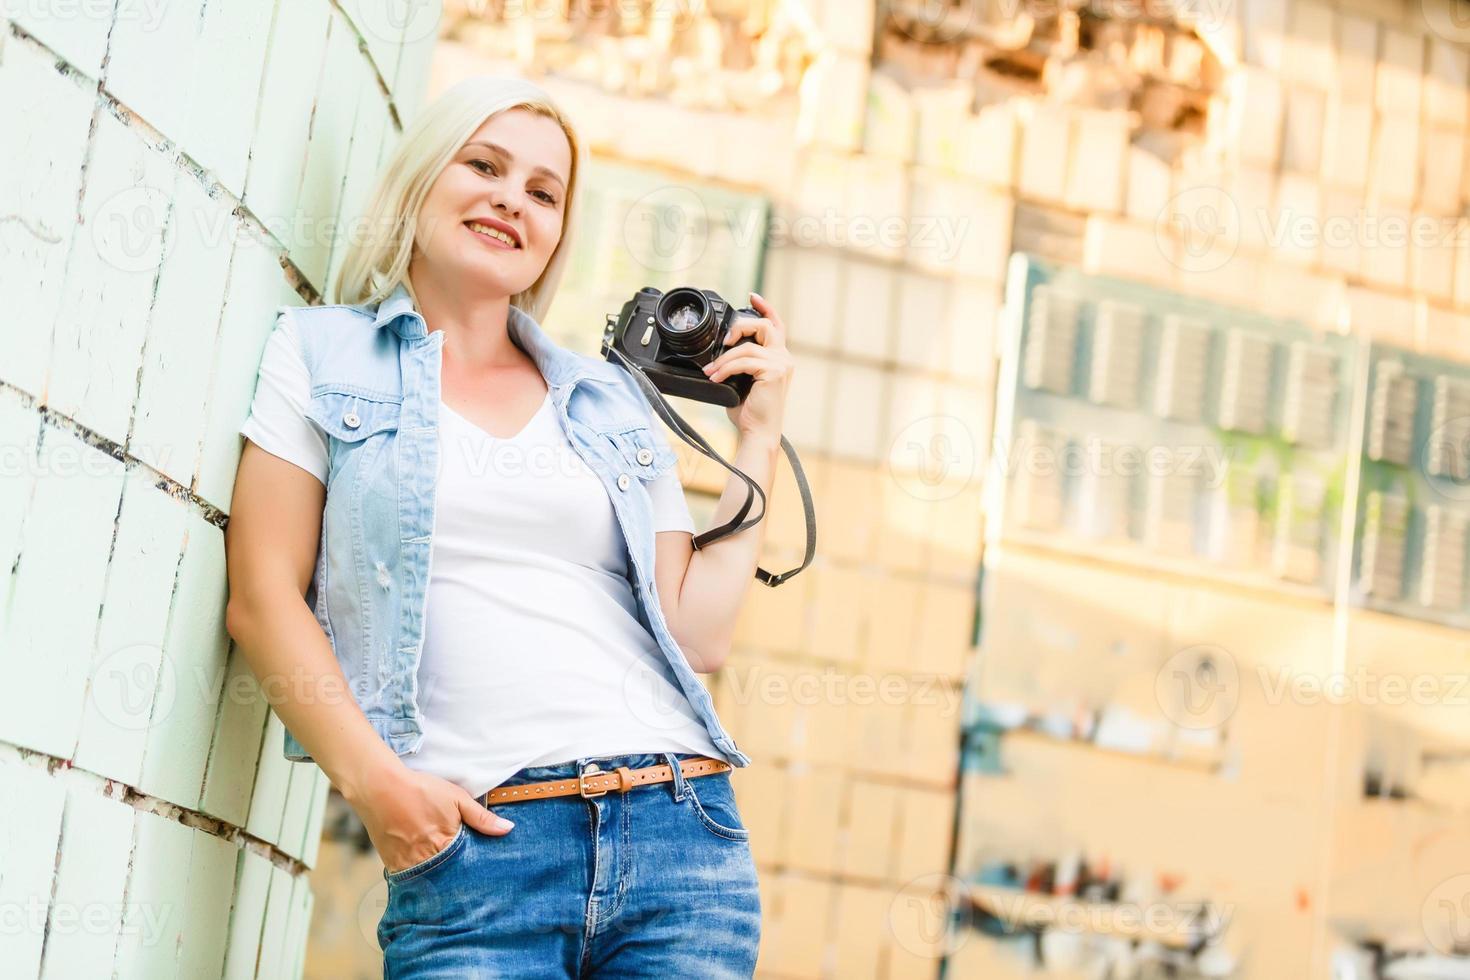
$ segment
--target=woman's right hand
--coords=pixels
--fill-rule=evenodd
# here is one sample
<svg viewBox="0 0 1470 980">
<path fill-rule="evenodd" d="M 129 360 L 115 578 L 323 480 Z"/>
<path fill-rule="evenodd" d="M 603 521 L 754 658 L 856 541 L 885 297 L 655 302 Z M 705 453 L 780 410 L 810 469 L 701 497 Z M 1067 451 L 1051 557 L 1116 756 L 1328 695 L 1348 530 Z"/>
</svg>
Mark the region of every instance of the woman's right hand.
<svg viewBox="0 0 1470 980">
<path fill-rule="evenodd" d="M 462 787 L 439 777 L 404 768 L 394 778 L 378 782 L 374 790 L 353 804 L 386 870 L 390 873 L 410 868 L 440 852 L 454 839 L 462 823 L 485 834 L 499 836 L 509 832 L 515 824 L 483 806 Z"/>
</svg>

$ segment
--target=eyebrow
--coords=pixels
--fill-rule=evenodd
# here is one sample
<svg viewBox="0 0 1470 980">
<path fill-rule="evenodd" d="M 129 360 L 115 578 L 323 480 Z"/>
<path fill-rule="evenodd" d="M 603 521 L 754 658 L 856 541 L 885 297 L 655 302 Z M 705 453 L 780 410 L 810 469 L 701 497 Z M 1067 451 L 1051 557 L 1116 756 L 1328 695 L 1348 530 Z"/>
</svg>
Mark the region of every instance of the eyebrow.
<svg viewBox="0 0 1470 980">
<path fill-rule="evenodd" d="M 496 144 L 484 141 L 473 141 L 466 144 L 466 147 L 479 145 L 485 147 L 504 156 L 505 158 L 513 160 L 515 156 L 503 147 Z M 533 172 L 542 174 L 556 181 L 565 189 L 565 182 L 556 172 L 544 166 L 539 165 L 532 168 Z"/>
</svg>

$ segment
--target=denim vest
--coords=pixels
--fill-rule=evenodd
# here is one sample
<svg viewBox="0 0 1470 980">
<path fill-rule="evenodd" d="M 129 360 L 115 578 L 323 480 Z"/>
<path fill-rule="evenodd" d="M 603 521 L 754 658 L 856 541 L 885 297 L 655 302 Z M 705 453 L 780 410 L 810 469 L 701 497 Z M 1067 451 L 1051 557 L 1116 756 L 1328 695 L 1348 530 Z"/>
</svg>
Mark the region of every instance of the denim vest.
<svg viewBox="0 0 1470 980">
<path fill-rule="evenodd" d="M 376 732 L 399 756 L 416 751 L 423 740 L 416 677 L 423 641 L 439 461 L 438 429 L 443 331 L 430 332 L 402 283 L 381 304 L 281 307 L 276 312 L 295 321 L 311 382 L 308 416 L 328 434 L 330 461 L 317 565 L 306 598 L 334 649 L 353 696 Z M 751 762 L 721 725 L 710 696 L 670 633 L 657 598 L 651 498 L 645 484 L 674 466 L 677 457 L 652 430 L 652 412 L 630 376 L 618 366 L 557 346 L 531 317 L 512 306 L 507 322 L 511 338 L 532 358 L 546 381 L 558 421 L 577 454 L 600 479 L 609 496 L 630 556 L 638 618 L 660 646 L 671 678 L 682 690 L 716 746 L 739 768 Z M 311 760 L 304 747 L 287 729 L 284 750 L 291 761 Z"/>
</svg>

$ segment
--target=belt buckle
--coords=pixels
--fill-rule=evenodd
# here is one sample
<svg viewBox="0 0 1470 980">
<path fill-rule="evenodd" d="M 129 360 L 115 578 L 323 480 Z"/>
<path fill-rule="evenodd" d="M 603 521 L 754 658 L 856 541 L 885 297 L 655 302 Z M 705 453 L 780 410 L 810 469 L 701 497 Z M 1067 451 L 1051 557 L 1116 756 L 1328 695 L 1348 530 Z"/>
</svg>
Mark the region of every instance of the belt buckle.
<svg viewBox="0 0 1470 980">
<path fill-rule="evenodd" d="M 600 770 L 594 769 L 590 769 L 579 772 L 578 777 L 579 795 L 585 798 L 593 798 L 602 796 L 609 792 L 607 788 L 595 792 L 589 793 L 586 788 L 586 780 L 589 775 L 594 776 L 603 774 Z"/>
</svg>

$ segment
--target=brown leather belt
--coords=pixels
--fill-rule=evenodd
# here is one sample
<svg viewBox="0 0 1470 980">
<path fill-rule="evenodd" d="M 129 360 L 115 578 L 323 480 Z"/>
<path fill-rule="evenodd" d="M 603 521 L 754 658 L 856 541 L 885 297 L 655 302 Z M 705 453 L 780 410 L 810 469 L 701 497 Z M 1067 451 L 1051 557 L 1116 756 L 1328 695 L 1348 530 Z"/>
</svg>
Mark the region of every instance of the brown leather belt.
<svg viewBox="0 0 1470 980">
<path fill-rule="evenodd" d="M 610 772 L 602 772 L 595 763 L 590 765 L 575 778 L 497 787 L 482 796 L 479 801 L 485 806 L 536 799 L 573 795 L 591 798 L 603 795 L 609 791 L 625 792 L 635 786 L 670 781 L 673 777 L 672 767 L 664 764 L 634 769 L 622 766 Z M 722 760 L 699 756 L 678 761 L 685 779 L 732 770 L 734 766 Z"/>
</svg>

